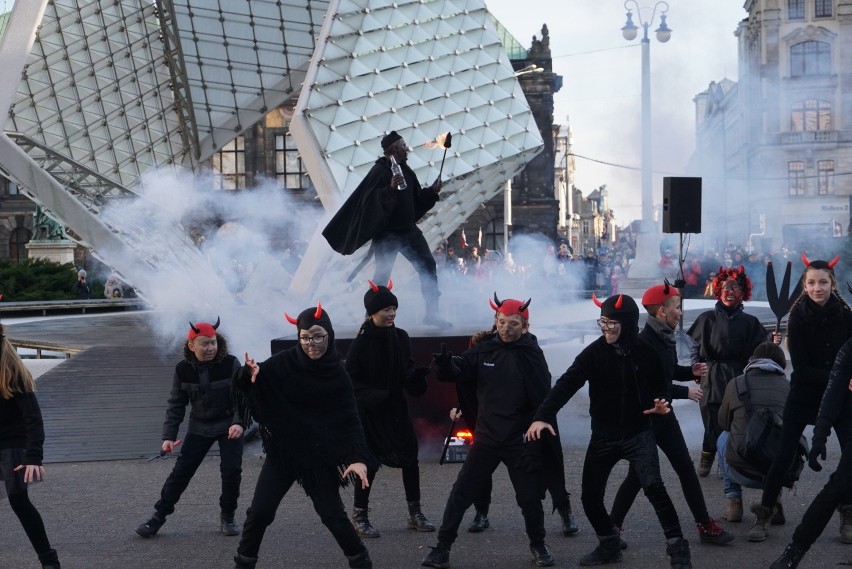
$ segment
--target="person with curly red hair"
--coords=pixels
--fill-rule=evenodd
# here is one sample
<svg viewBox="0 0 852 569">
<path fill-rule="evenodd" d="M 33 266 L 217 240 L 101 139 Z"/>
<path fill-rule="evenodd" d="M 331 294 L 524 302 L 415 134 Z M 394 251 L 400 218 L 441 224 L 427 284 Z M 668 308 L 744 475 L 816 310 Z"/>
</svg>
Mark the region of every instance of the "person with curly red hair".
<svg viewBox="0 0 852 569">
<path fill-rule="evenodd" d="M 704 395 L 700 401 L 700 408 L 705 431 L 698 471 L 698 476 L 705 477 L 709 475 L 716 455 L 716 441 L 721 431 L 718 420 L 718 412 L 728 381 L 742 373 L 756 347 L 764 341 L 781 341 L 771 336 L 756 317 L 745 312 L 743 303 L 751 299 L 752 283 L 742 264 L 739 267 L 720 267 L 711 283 L 714 296 L 717 301 L 715 307 L 699 315 L 687 332 L 694 341 L 692 357 L 693 363 L 706 362 L 708 371 L 700 380 Z M 742 518 L 741 499 L 732 497 L 724 516 L 728 521 L 739 522 Z"/>
</svg>

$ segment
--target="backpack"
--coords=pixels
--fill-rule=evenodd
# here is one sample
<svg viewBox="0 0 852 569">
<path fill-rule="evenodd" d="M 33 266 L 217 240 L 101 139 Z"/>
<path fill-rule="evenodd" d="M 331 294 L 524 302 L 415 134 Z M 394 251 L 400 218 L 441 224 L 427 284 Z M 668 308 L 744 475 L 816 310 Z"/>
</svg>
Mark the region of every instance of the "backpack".
<svg viewBox="0 0 852 569">
<path fill-rule="evenodd" d="M 762 477 L 767 474 L 772 463 L 780 452 L 783 427 L 783 419 L 777 411 L 768 408 L 754 409 L 752 405 L 748 386 L 747 375 L 743 374 L 735 379 L 738 394 L 745 407 L 747 423 L 744 439 L 737 452 L 755 471 L 751 473 L 743 473 L 750 477 L 757 473 Z M 804 466 L 804 459 L 808 451 L 806 438 L 800 437 L 798 451 L 792 465 L 785 475 L 783 485 L 790 488 L 799 478 Z"/>
</svg>

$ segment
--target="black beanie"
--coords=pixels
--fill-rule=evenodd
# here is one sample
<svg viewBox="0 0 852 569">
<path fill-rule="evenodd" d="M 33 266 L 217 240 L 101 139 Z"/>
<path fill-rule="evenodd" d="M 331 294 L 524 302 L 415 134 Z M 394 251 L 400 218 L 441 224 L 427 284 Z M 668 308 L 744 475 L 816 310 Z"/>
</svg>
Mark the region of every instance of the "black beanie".
<svg viewBox="0 0 852 569">
<path fill-rule="evenodd" d="M 372 289 L 372 282 L 371 287 L 364 295 L 364 304 L 368 317 L 389 306 L 399 307 L 398 298 L 396 297 L 387 286 L 376 286 L 376 290 Z"/>
<path fill-rule="evenodd" d="M 395 131 L 391 131 L 389 134 L 382 138 L 381 144 L 383 151 L 387 152 L 388 148 L 395 142 L 403 138 Z"/>
<path fill-rule="evenodd" d="M 329 347 L 334 345 L 334 333 L 329 315 L 325 309 L 320 306 L 306 309 L 300 313 L 297 319 L 297 334 L 303 330 L 307 330 L 316 325 L 323 327 L 329 335 L 328 340 Z M 319 317 L 316 316 L 317 312 L 320 313 Z"/>
<path fill-rule="evenodd" d="M 633 298 L 627 295 L 619 294 L 608 298 L 601 304 L 601 317 L 612 319 L 624 324 L 632 324 L 638 327 L 639 311 L 638 306 Z"/>
</svg>

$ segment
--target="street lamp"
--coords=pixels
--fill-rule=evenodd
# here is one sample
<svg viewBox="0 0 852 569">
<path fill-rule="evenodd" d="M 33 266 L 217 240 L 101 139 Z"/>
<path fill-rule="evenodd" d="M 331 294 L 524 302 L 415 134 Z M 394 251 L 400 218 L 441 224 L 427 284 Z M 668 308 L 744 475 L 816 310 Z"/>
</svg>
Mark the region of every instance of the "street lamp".
<svg viewBox="0 0 852 569">
<path fill-rule="evenodd" d="M 642 139 L 642 216 L 640 232 L 637 236 L 636 256 L 631 267 L 631 278 L 649 278 L 657 276 L 657 265 L 655 261 L 659 256 L 659 251 L 654 251 L 657 247 L 651 236 L 657 233 L 653 218 L 652 168 L 652 138 L 650 84 L 650 41 L 648 32 L 660 8 L 660 25 L 655 31 L 656 39 L 663 44 L 671 38 L 671 31 L 666 22 L 666 16 L 669 6 L 666 1 L 659 1 L 651 8 L 641 7 L 636 0 L 625 0 L 624 7 L 627 11 L 627 21 L 621 29 L 625 40 L 632 41 L 637 37 L 639 28 L 644 29 L 641 41 L 642 103 L 641 121 Z M 651 16 L 647 21 L 642 16 L 642 9 L 651 11 Z M 634 8 L 639 22 L 639 26 L 634 23 L 631 4 Z"/>
</svg>

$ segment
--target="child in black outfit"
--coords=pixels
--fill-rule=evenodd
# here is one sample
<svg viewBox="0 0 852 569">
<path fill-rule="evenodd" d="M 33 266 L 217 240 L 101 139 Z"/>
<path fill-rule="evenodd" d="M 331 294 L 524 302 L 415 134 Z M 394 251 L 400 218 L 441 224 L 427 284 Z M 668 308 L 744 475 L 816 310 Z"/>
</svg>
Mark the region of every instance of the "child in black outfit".
<svg viewBox="0 0 852 569">
<path fill-rule="evenodd" d="M 43 423 L 39 405 L 35 396 L 33 378 L 22 362 L 15 349 L 5 337 L 4 326 L 0 325 L 0 480 L 4 483 L 0 488 L 0 498 L 5 493 L 12 509 L 20 521 L 44 569 L 60 569 L 60 564 L 56 550 L 51 548 L 42 518 L 28 497 L 27 484 L 43 479 L 45 471 L 42 465 L 44 436 Z"/>
</svg>

